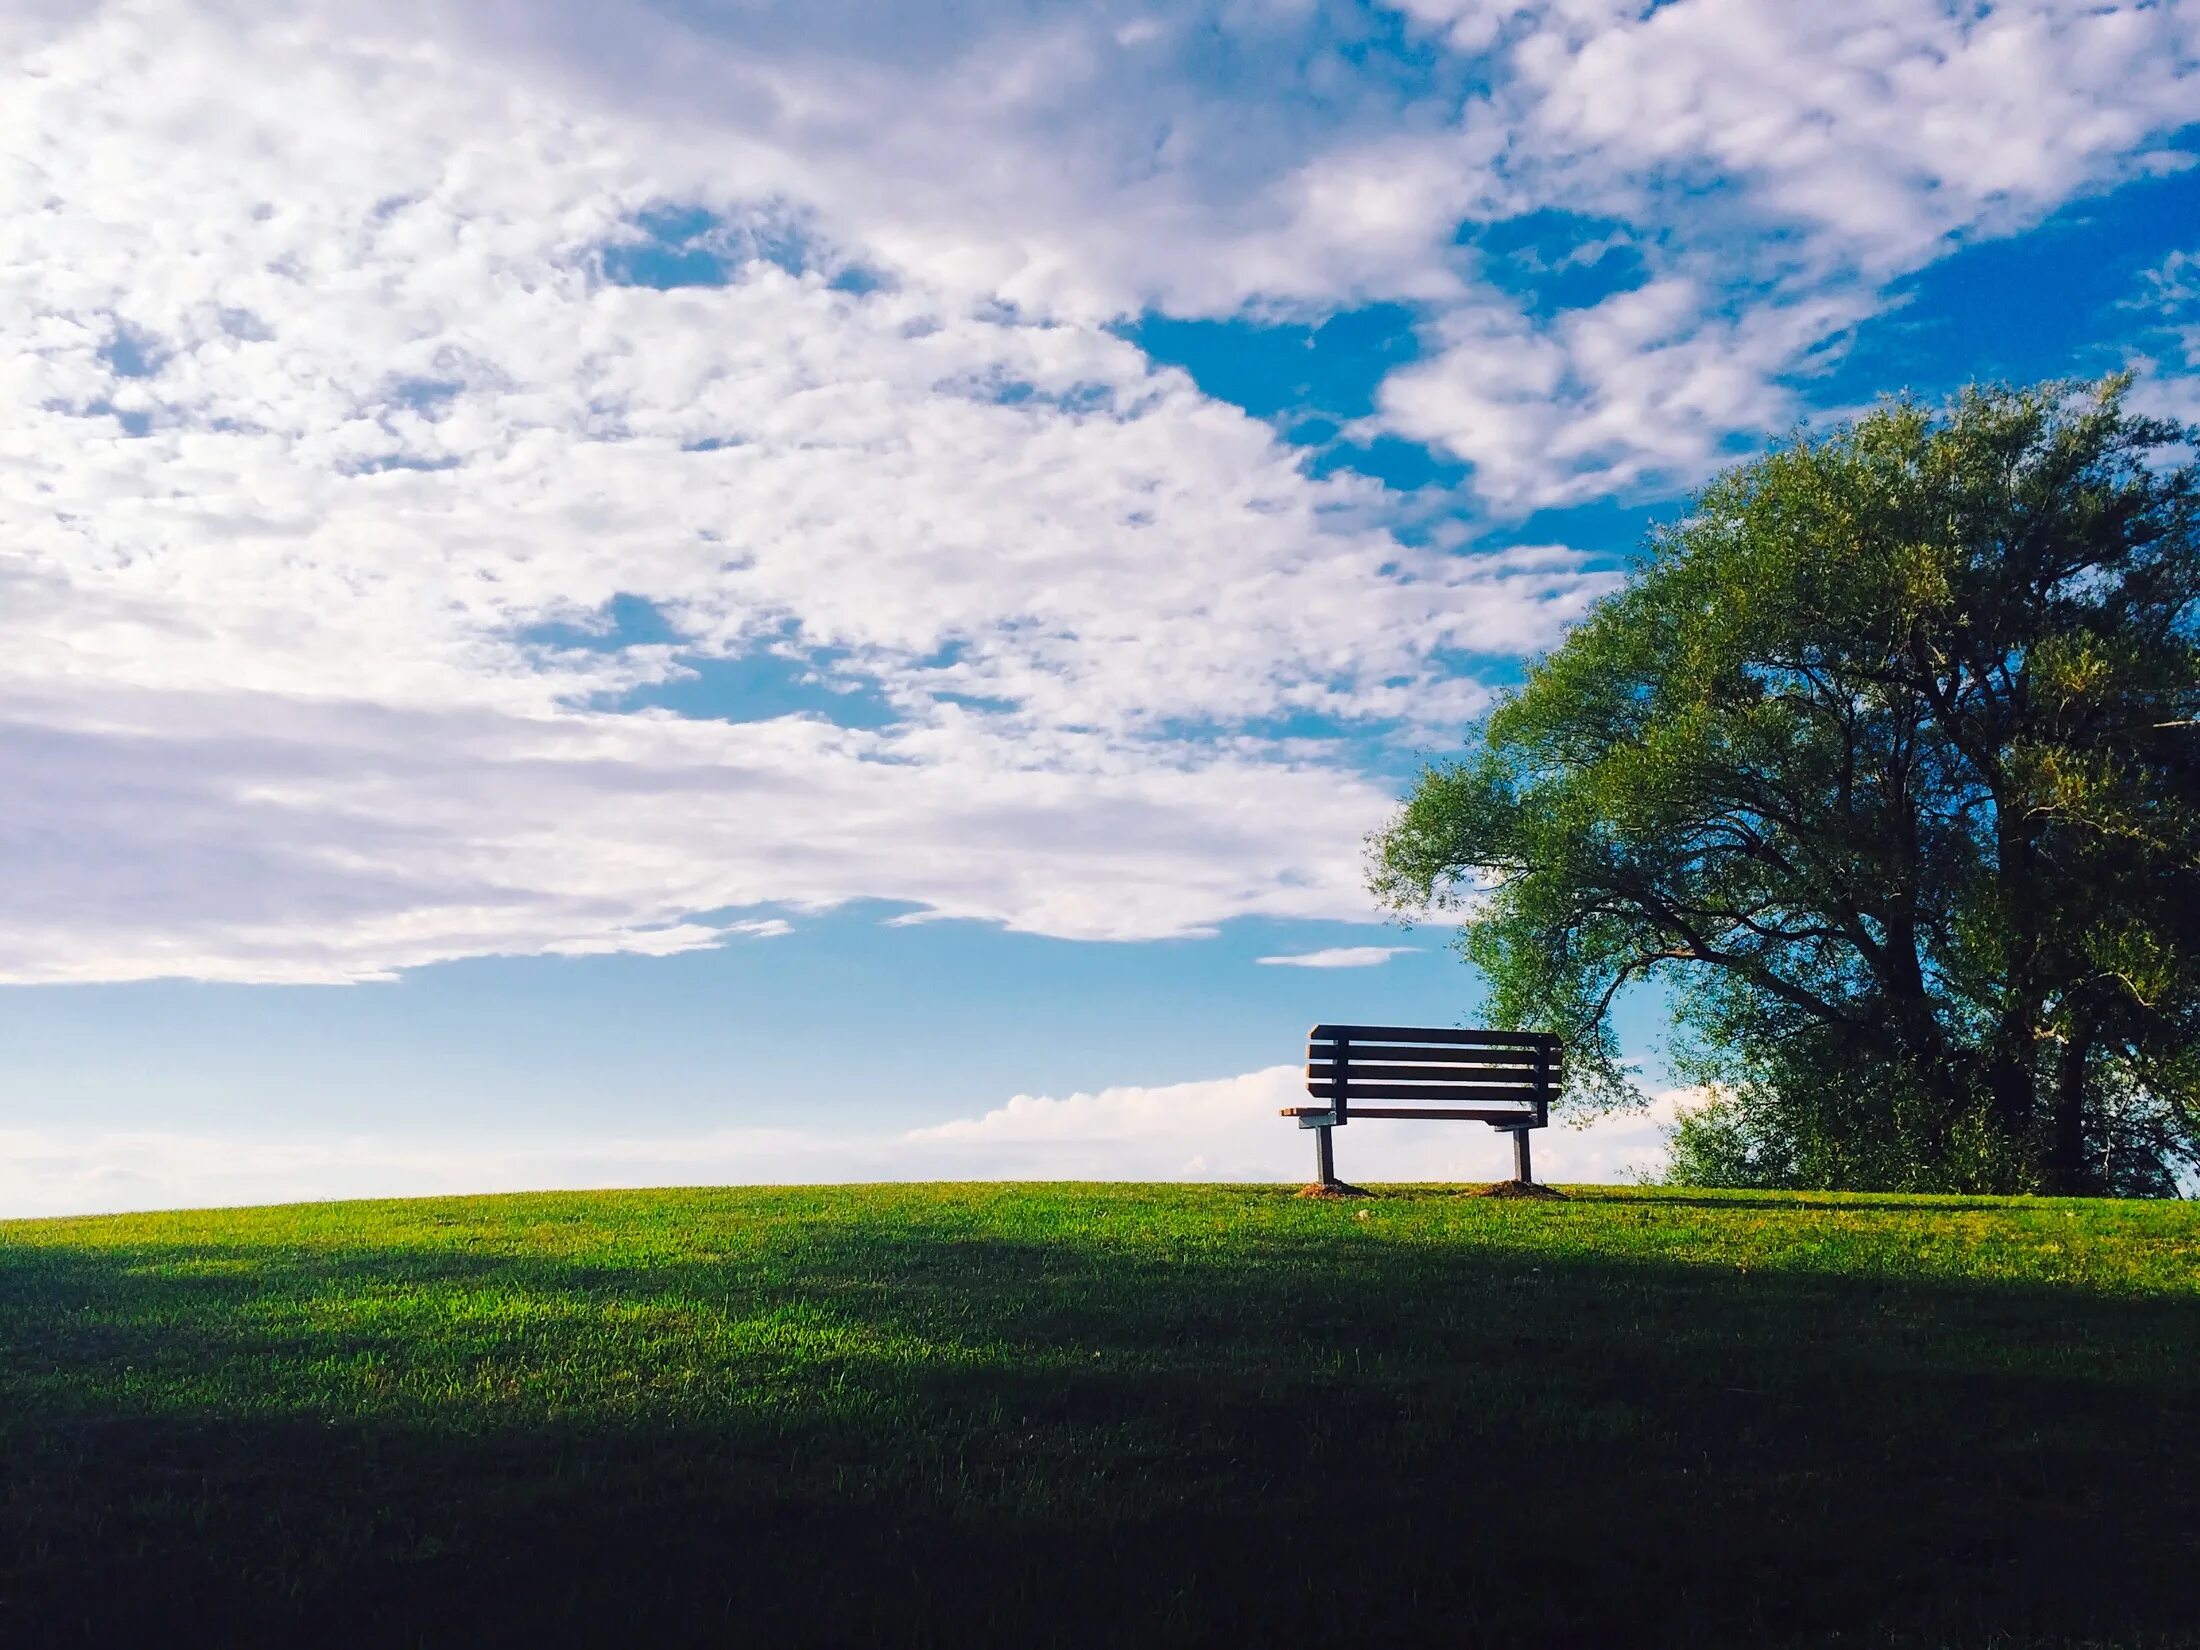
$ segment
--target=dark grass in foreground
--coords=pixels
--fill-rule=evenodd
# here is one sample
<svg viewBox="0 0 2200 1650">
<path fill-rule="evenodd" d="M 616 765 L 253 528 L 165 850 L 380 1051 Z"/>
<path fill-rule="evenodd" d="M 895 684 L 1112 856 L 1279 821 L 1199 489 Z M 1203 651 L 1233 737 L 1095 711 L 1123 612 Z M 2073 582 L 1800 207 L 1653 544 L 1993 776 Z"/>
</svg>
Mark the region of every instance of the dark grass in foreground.
<svg viewBox="0 0 2200 1650">
<path fill-rule="evenodd" d="M 1336 1205 L 1263 1189 L 968 1186 L 544 1195 L 0 1225 L 0 1643 L 1241 1643 L 2200 1645 L 2200 1210 L 2187 1206 L 1575 1191 L 1568 1202 L 1504 1202 L 1418 1190 Z"/>
</svg>

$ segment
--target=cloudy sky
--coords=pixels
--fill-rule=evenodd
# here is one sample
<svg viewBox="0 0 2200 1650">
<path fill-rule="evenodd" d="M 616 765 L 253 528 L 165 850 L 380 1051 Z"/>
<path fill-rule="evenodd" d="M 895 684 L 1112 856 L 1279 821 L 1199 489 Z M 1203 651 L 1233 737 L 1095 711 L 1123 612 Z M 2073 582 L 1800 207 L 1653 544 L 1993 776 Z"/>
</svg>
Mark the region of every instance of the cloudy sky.
<svg viewBox="0 0 2200 1650">
<path fill-rule="evenodd" d="M 1893 390 L 2135 368 L 2149 406 L 2200 414 L 2200 4 L 1736 0 L 865 4 L 755 0 L 5 0 L 0 41 L 0 1214 L 473 1186 L 967 1174 L 1296 1176 L 1305 1142 L 1275 1117 L 1304 1026 L 1316 1018 L 1460 1019 L 1474 988 L 1438 933 L 1382 927 L 1361 888 L 1359 846 L 1411 774 L 1612 583 L 1643 529 L 1722 463 Z M 1483 1131 L 1353 1130 L 1343 1166 L 1360 1174 L 1498 1174 L 1505 1150 Z M 1553 1177 L 1616 1175 L 1655 1146 L 1643 1120 L 1547 1140 Z"/>
</svg>

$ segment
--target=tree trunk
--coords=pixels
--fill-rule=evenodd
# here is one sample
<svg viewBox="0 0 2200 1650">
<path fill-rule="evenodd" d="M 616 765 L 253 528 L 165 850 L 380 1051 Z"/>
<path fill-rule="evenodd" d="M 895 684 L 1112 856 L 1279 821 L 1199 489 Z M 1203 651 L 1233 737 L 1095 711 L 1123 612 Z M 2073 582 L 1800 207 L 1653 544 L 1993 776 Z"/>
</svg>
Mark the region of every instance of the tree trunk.
<svg viewBox="0 0 2200 1650">
<path fill-rule="evenodd" d="M 2034 1028 L 2037 1018 L 2029 1002 L 2005 1010 L 1997 1036 L 1993 1040 L 1984 1074 L 1991 1122 L 2006 1154 L 2004 1162 L 1996 1166 L 1996 1176 L 2012 1191 L 2038 1189 L 2035 1126 L 2036 1089 Z"/>
<path fill-rule="evenodd" d="M 2058 1063 L 2053 1100 L 2052 1132 L 2047 1179 L 2048 1190 L 2063 1195 L 2083 1195 L 2105 1190 L 2092 1171 L 2085 1148 L 2086 1071 L 2094 1040 L 2092 1028 L 2081 1020 L 2074 1023 Z"/>
</svg>

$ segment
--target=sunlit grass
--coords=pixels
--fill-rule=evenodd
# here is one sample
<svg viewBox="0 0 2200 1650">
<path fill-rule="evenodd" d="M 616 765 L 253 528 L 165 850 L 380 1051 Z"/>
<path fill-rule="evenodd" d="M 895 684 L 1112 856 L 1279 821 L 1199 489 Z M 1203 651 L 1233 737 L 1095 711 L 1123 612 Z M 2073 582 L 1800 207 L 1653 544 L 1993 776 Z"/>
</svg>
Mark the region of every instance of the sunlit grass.
<svg viewBox="0 0 2200 1650">
<path fill-rule="evenodd" d="M 1029 1644 L 1403 1630 L 1431 1612 L 1501 1642 L 1844 1642 L 2193 1644 L 2200 1545 L 2200 1212 L 2189 1206 L 1586 1190 L 1567 1203 L 1490 1202 L 1417 1187 L 1358 1204 L 1305 1203 L 1268 1189 L 995 1185 L 604 1193 L 329 1205 L 0 1225 L 0 1629 L 123 1642 L 173 1625 L 182 1598 L 235 1642 L 291 1642 L 307 1629 L 384 1642 L 535 1642 L 584 1633 L 710 1632 L 733 1620 L 772 1642 L 1007 1637 Z"/>
</svg>

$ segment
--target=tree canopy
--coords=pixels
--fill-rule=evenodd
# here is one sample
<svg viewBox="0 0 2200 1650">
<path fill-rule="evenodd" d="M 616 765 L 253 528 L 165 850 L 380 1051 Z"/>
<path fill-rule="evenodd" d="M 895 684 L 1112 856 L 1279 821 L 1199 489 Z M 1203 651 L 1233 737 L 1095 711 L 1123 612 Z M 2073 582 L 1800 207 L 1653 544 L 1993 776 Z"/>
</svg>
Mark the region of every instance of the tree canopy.
<svg viewBox="0 0 2200 1650">
<path fill-rule="evenodd" d="M 1675 1134 L 1675 1174 L 1713 1184 L 2167 1193 L 2200 1159 L 2200 483 L 2192 430 L 2131 412 L 2122 377 L 2096 384 L 1972 389 L 1941 409 L 1899 399 L 1822 436 L 1801 435 L 1712 482 L 1681 518 L 1652 532 L 1625 582 L 1475 728 L 1464 760 L 1429 768 L 1371 848 L 1372 886 L 1400 914 L 1458 911 L 1464 952 L 1486 975 L 1493 1018 L 1566 1038 L 1576 1105 L 1636 1099 L 1611 1026 L 1614 998 L 1636 982 L 1662 983 L 1676 1022 L 1675 1064 L 1716 1096 Z"/>
</svg>

